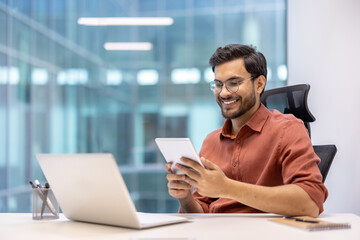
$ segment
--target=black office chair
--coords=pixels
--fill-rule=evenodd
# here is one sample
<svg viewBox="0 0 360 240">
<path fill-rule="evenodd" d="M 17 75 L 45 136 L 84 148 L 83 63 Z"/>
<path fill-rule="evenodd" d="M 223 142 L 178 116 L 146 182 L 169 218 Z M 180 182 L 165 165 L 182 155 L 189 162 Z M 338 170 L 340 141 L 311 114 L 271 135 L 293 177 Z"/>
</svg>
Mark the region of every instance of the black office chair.
<svg viewBox="0 0 360 240">
<path fill-rule="evenodd" d="M 261 102 L 269 109 L 276 109 L 283 113 L 290 113 L 299 119 L 303 120 L 304 124 L 308 131 L 310 138 L 311 136 L 310 122 L 314 122 L 316 120 L 310 111 L 307 104 L 307 99 L 308 93 L 310 89 L 310 85 L 306 84 L 297 85 L 289 86 L 268 90 L 263 93 L 261 97 Z M 336 145 L 317 145 L 313 147 L 315 152 L 321 160 L 319 168 L 323 177 L 323 182 L 324 182 L 328 173 L 330 167 L 337 151 Z"/>
<path fill-rule="evenodd" d="M 306 84 L 301 84 L 297 85 L 283 87 L 269 90 L 265 91 L 264 92 L 261 97 L 261 102 L 269 109 L 276 109 L 283 113 L 290 113 L 303 121 L 307 129 L 311 138 L 310 122 L 314 122 L 316 120 L 308 108 L 307 103 L 307 98 L 310 87 L 310 85 Z"/>
<path fill-rule="evenodd" d="M 321 173 L 323 177 L 323 182 L 324 182 L 327 176 L 329 169 L 336 154 L 337 150 L 336 146 L 332 144 L 333 145 L 313 145 L 314 150 L 321 160 L 321 161 L 319 164 L 319 168 Z"/>
</svg>

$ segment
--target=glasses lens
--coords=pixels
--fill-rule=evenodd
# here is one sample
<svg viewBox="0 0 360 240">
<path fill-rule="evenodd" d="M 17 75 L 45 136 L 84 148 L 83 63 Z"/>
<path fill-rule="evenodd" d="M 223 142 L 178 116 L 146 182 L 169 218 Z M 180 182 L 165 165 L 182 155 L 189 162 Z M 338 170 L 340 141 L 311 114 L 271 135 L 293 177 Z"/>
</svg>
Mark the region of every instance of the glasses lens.
<svg viewBox="0 0 360 240">
<path fill-rule="evenodd" d="M 239 86 L 241 82 L 242 81 L 235 81 L 237 80 L 231 81 L 232 80 L 228 81 L 225 83 L 226 85 L 227 90 L 232 93 L 234 93 L 238 91 Z"/>
<path fill-rule="evenodd" d="M 209 84 L 210 88 L 211 91 L 214 92 L 215 92 L 216 88 L 216 85 L 214 81 Z"/>
</svg>

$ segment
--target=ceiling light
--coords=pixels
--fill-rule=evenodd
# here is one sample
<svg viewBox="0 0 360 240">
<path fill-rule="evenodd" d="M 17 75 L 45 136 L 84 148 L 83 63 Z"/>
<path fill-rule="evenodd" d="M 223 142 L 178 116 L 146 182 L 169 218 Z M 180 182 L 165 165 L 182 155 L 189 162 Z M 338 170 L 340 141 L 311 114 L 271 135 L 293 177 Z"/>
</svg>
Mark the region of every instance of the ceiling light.
<svg viewBox="0 0 360 240">
<path fill-rule="evenodd" d="M 119 17 L 107 18 L 105 17 L 101 18 L 97 18 L 93 17 L 95 18 L 79 18 L 77 22 L 81 25 L 94 26 L 105 26 L 114 25 L 112 26 L 119 25 L 144 25 L 142 26 L 149 25 L 172 25 L 174 21 L 173 18 L 165 17 Z"/>
<path fill-rule="evenodd" d="M 201 74 L 199 69 L 195 68 L 180 68 L 172 70 L 171 75 L 171 79 L 173 83 L 178 84 L 195 84 L 199 82 L 201 78 Z"/>
<path fill-rule="evenodd" d="M 137 51 L 135 50 L 143 51 L 147 51 L 152 49 L 152 44 L 148 42 L 109 42 L 104 44 L 104 48 L 107 50 L 130 50 Z"/>
</svg>

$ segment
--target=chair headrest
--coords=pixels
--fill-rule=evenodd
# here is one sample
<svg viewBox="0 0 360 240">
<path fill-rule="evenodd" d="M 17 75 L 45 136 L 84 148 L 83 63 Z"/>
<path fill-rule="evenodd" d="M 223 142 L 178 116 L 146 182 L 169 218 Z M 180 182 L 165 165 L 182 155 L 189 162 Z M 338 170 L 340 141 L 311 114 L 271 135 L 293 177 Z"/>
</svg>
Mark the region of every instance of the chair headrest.
<svg viewBox="0 0 360 240">
<path fill-rule="evenodd" d="M 261 97 L 261 102 L 269 109 L 276 109 L 283 113 L 291 113 L 296 117 L 306 122 L 313 122 L 316 120 L 310 111 L 308 107 L 307 100 L 308 93 L 311 85 L 305 84 L 295 85 L 289 86 L 268 90 L 263 93 Z"/>
</svg>

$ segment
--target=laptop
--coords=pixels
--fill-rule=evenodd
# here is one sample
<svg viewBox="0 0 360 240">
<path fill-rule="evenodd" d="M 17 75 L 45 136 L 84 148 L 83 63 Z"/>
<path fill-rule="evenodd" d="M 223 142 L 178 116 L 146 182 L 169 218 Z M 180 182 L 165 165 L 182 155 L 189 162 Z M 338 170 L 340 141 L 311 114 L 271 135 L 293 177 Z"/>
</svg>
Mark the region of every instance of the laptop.
<svg viewBox="0 0 360 240">
<path fill-rule="evenodd" d="M 188 221 L 185 217 L 176 216 L 165 214 L 159 214 L 143 213 L 137 212 L 114 158 L 112 154 L 37 154 L 36 156 L 43 172 L 52 189 L 55 196 L 63 213 L 67 218 L 72 220 L 139 229 L 147 228 Z"/>
</svg>

